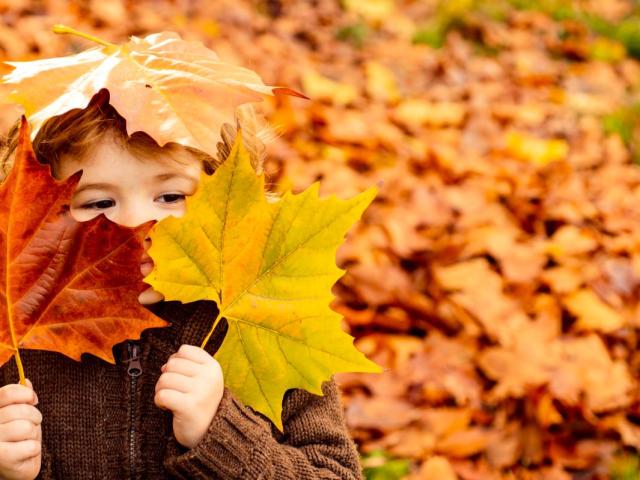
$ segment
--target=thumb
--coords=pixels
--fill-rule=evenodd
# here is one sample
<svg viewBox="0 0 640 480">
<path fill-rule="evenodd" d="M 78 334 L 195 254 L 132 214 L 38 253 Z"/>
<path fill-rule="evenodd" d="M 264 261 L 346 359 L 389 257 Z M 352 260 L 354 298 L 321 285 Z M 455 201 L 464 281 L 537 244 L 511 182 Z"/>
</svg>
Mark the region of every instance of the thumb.
<svg viewBox="0 0 640 480">
<path fill-rule="evenodd" d="M 33 386 L 30 380 L 26 378 L 25 377 L 25 382 L 27 385 L 25 386 L 27 386 L 33 390 L 34 396 L 33 400 L 33 404 L 36 405 L 39 403 L 38 397 L 33 388 Z"/>
</svg>

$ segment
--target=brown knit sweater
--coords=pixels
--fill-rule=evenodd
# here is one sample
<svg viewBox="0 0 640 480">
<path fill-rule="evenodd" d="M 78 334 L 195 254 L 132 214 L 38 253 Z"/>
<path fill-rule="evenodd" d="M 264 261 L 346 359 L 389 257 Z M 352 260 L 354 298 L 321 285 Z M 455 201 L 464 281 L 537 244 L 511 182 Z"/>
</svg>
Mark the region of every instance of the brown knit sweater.
<svg viewBox="0 0 640 480">
<path fill-rule="evenodd" d="M 142 374 L 134 378 L 128 374 L 127 341 L 114 346 L 115 366 L 90 355 L 83 355 L 83 362 L 76 362 L 60 354 L 45 351 L 21 350 L 27 378 L 31 380 L 39 399 L 38 407 L 43 415 L 43 459 L 39 480 L 136 479 L 362 479 L 356 450 L 346 431 L 337 388 L 334 381 L 323 383 L 324 396 L 317 396 L 302 390 L 289 390 L 285 396 L 283 407 L 284 434 L 280 432 L 269 420 L 242 404 L 226 389 L 218 410 L 204 438 L 190 450 L 176 442 L 172 429 L 172 413 L 154 406 L 154 391 L 163 363 L 184 343 L 200 345 L 216 315 L 215 302 L 202 301 L 185 304 L 164 301 L 147 308 L 171 323 L 170 327 L 145 330 L 139 339 Z M 18 382 L 16 363 L 11 360 L 0 369 L 4 384 Z M 217 330 L 206 348 L 211 354 L 217 349 L 224 333 L 223 328 Z"/>
</svg>

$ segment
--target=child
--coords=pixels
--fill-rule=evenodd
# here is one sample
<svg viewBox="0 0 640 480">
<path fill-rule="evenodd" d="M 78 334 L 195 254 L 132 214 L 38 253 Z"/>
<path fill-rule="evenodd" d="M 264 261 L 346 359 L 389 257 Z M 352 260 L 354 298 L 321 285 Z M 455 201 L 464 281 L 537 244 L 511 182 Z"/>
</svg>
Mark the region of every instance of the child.
<svg viewBox="0 0 640 480">
<path fill-rule="evenodd" d="M 7 362 L 0 370 L 3 386 L 0 390 L 0 479 L 168 479 L 361 479 L 358 455 L 345 427 L 335 381 L 324 382 L 322 397 L 297 389 L 286 392 L 283 407 L 283 433 L 259 413 L 240 403 L 224 385 L 220 367 L 212 356 L 222 342 L 227 325 L 221 323 L 204 350 L 196 346 L 202 341 L 216 316 L 216 303 L 205 300 L 186 304 L 175 301 L 159 301 L 163 297 L 149 288 L 139 298 L 157 315 L 170 322 L 170 327 L 144 330 L 139 341 L 126 341 L 114 346 L 115 366 L 87 354 L 80 363 L 54 352 L 31 350 L 20 351 L 27 375 L 33 382 L 25 386 L 13 383 L 18 377 L 15 362 Z M 227 155 L 234 131 L 227 124 L 217 159 L 200 151 L 170 143 L 161 148 L 146 134 L 138 132 L 128 137 L 124 120 L 109 103 L 108 91 L 101 90 L 84 110 L 76 109 L 48 120 L 33 141 L 38 161 L 51 164 L 53 176 L 62 180 L 82 167 L 83 173 L 70 205 L 72 215 L 81 222 L 103 213 L 114 222 L 131 226 L 170 215 L 181 216 L 185 210 L 184 198 L 195 192 L 202 169 L 209 175 Z M 260 134 L 248 126 L 242 130 L 255 166 L 260 166 Z M 3 170 L 8 173 L 15 144 L 15 128 L 6 142 L 2 159 Z M 147 275 L 153 266 L 146 252 L 140 270 Z"/>
</svg>

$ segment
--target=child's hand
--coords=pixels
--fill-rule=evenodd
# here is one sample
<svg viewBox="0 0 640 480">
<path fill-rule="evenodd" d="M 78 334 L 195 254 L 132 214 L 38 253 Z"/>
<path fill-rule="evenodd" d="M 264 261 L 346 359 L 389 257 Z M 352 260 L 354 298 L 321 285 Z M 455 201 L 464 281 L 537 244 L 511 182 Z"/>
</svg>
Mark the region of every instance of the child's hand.
<svg viewBox="0 0 640 480">
<path fill-rule="evenodd" d="M 38 402 L 37 397 L 30 382 L 27 378 L 28 387 L 18 384 L 9 384 L 0 388 L 0 478 L 7 480 L 33 480 L 38 474 L 41 468 L 41 449 L 42 433 L 41 428 L 42 416 L 40 412 L 35 406 Z"/>
<path fill-rule="evenodd" d="M 175 437 L 180 444 L 188 448 L 195 447 L 204 436 L 217 410 L 223 394 L 224 388 L 222 371 L 218 362 L 202 348 L 186 344 L 181 346 L 177 352 L 170 356 L 166 364 L 161 367 L 162 373 L 155 387 L 155 403 L 158 407 L 168 409 L 173 412 L 173 429 Z"/>
<path fill-rule="evenodd" d="M 148 249 L 151 244 L 151 240 L 148 236 L 144 242 L 144 253 L 141 259 L 140 270 L 144 276 L 148 275 L 153 269 L 153 261 L 147 253 Z M 164 299 L 164 297 L 161 293 L 156 291 L 151 287 L 141 292 L 138 298 L 141 304 L 154 304 Z"/>
</svg>

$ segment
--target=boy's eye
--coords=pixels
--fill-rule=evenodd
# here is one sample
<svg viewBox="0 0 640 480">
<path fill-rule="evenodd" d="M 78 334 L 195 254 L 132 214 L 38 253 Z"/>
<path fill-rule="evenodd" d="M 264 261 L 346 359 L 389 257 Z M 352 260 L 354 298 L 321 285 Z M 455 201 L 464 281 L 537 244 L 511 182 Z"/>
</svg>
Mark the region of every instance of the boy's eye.
<svg viewBox="0 0 640 480">
<path fill-rule="evenodd" d="M 163 196 L 166 200 L 166 201 L 162 203 L 175 203 L 184 199 L 186 195 L 182 194 L 177 194 L 174 193 L 170 194 L 165 194 L 160 196 L 159 198 L 163 198 Z"/>
<path fill-rule="evenodd" d="M 82 205 L 80 208 L 85 209 L 106 209 L 111 207 L 116 203 L 112 200 L 101 200 L 99 201 L 93 202 Z"/>
<path fill-rule="evenodd" d="M 79 208 L 93 210 L 107 209 L 112 207 L 115 205 L 115 201 L 111 200 L 98 200 L 100 201 L 91 202 L 83 205 Z M 165 200 L 160 202 L 169 204 L 176 203 L 183 200 L 187 196 L 183 194 L 170 193 L 172 194 L 164 194 L 158 197 Z"/>
</svg>

